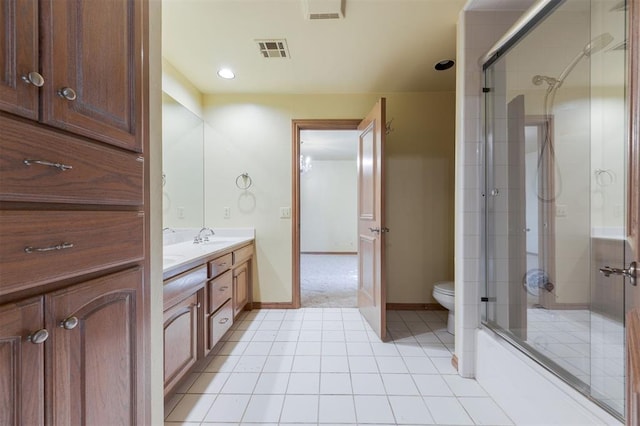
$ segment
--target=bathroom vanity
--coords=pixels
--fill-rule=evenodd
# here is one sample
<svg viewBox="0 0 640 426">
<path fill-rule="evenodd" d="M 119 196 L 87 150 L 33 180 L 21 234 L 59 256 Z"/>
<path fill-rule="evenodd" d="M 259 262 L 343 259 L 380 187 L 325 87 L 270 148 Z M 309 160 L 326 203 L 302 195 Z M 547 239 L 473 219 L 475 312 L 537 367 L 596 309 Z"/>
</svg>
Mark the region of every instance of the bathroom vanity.
<svg viewBox="0 0 640 426">
<path fill-rule="evenodd" d="M 163 291 L 164 307 L 163 323 L 164 337 L 164 392 L 165 396 L 172 392 L 198 360 L 207 356 L 233 324 L 235 318 L 245 308 L 251 308 L 251 264 L 254 253 L 254 238 L 252 228 L 239 230 L 216 230 L 216 234 L 207 241 L 196 243 L 192 242 L 198 230 L 181 230 L 175 235 L 168 235 L 169 244 L 164 244 L 163 271 L 164 287 Z M 190 236 L 187 241 L 183 241 L 185 236 Z"/>
</svg>

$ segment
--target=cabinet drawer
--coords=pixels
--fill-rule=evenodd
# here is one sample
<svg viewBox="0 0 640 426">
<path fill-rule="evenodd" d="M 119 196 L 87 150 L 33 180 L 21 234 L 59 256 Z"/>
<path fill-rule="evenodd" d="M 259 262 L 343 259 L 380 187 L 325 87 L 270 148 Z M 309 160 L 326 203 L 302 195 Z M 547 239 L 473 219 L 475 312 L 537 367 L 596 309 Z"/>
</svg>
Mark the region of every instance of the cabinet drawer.
<svg viewBox="0 0 640 426">
<path fill-rule="evenodd" d="M 229 300 L 214 314 L 209 317 L 208 332 L 209 330 L 209 347 L 213 347 L 231 327 L 233 323 L 233 309 L 231 300 Z"/>
<path fill-rule="evenodd" d="M 232 297 L 233 276 L 232 271 L 228 271 L 215 279 L 208 282 L 208 313 L 211 313 L 218 309 L 223 303 Z"/>
<path fill-rule="evenodd" d="M 230 253 L 220 257 L 213 260 L 209 262 L 209 277 L 213 278 L 219 275 L 230 268 L 232 264 L 232 254 Z"/>
<path fill-rule="evenodd" d="M 236 265 L 249 258 L 253 255 L 253 244 L 246 246 L 236 250 L 233 253 L 233 264 Z"/>
<path fill-rule="evenodd" d="M 127 153 L 58 133 L 53 131 L 0 116 L 0 126 L 3 130 L 2 143 L 0 147 L 0 199 L 8 201 L 37 201 L 41 202 L 125 205 L 143 205 L 143 165 L 142 158 L 135 154 Z"/>
<path fill-rule="evenodd" d="M 206 265 L 202 265 L 202 266 L 194 268 L 186 272 L 164 282 L 163 293 L 164 309 L 167 309 L 186 297 L 204 287 L 204 284 L 207 279 L 207 269 Z"/>
<path fill-rule="evenodd" d="M 51 282 L 76 276 L 110 267 L 131 263 L 142 259 L 144 255 L 144 215 L 138 212 L 90 211 L 0 211 L 0 295 L 2 295 Z"/>
</svg>

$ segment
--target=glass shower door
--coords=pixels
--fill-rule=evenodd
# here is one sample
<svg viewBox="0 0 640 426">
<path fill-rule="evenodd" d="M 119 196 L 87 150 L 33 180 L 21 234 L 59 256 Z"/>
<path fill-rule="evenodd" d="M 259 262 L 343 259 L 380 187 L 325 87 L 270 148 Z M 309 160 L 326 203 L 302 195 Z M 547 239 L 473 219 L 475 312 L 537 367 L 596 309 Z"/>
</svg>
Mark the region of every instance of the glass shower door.
<svg viewBox="0 0 640 426">
<path fill-rule="evenodd" d="M 602 274 L 599 269 L 609 266 L 618 268 L 624 266 L 625 182 L 625 2 L 610 0 L 566 0 L 505 53 L 485 68 L 486 194 L 486 258 L 487 302 L 486 324 L 580 391 L 621 418 L 624 412 L 624 282 L 620 276 Z"/>
</svg>

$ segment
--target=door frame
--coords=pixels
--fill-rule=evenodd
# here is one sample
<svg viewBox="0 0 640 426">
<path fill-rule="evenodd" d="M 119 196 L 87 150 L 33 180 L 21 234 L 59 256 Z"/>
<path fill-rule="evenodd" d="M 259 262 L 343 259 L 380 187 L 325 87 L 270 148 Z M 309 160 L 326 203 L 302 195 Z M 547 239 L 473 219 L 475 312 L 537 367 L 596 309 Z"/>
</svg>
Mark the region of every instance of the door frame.
<svg viewBox="0 0 640 426">
<path fill-rule="evenodd" d="M 358 126 L 363 119 L 292 119 L 292 159 L 291 163 L 292 183 L 292 291 L 292 299 L 291 308 L 297 309 L 301 308 L 300 279 L 300 172 L 300 132 L 303 130 L 358 130 Z"/>
</svg>

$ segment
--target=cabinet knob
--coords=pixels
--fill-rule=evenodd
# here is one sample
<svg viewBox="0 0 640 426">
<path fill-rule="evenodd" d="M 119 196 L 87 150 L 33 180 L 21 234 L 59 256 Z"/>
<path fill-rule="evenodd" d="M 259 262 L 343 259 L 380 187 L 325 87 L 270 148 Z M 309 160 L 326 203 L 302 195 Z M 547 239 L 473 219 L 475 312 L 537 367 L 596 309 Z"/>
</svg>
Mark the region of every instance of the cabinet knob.
<svg viewBox="0 0 640 426">
<path fill-rule="evenodd" d="M 65 319 L 60 322 L 59 326 L 67 330 L 71 330 L 75 328 L 78 325 L 79 321 L 77 317 L 73 316 L 70 317 Z"/>
<path fill-rule="evenodd" d="M 219 321 L 219 324 L 226 324 L 229 320 L 229 318 L 225 318 L 227 317 L 223 318 Z"/>
<path fill-rule="evenodd" d="M 41 329 L 36 331 L 27 337 L 28 341 L 34 344 L 42 344 L 48 339 L 49 335 L 48 331 L 45 329 Z"/>
<path fill-rule="evenodd" d="M 57 93 L 62 98 L 71 101 L 75 100 L 77 97 L 76 93 L 72 88 L 66 87 L 62 87 L 64 88 L 59 89 Z"/>
<path fill-rule="evenodd" d="M 28 74 L 21 76 L 21 79 L 28 84 L 31 84 L 37 87 L 41 87 L 43 86 L 45 81 L 42 75 L 37 72 L 33 71 L 34 72 L 29 72 Z"/>
</svg>

